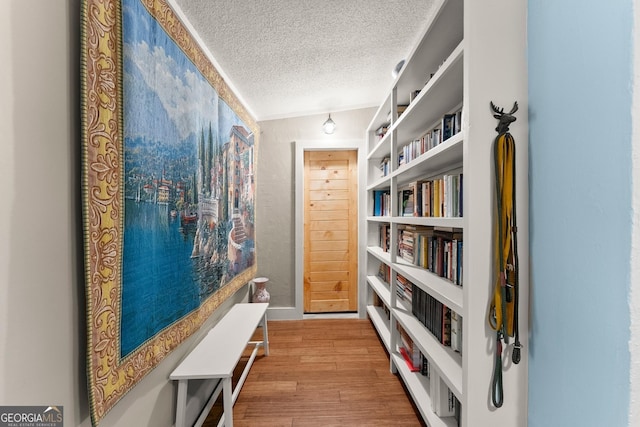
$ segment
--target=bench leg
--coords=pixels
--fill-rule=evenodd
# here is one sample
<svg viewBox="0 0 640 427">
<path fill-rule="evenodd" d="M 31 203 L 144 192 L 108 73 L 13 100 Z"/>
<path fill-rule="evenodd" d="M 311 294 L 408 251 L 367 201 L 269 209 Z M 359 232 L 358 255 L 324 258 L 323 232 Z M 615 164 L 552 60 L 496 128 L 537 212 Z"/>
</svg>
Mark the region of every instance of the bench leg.
<svg viewBox="0 0 640 427">
<path fill-rule="evenodd" d="M 232 383 L 232 378 L 228 377 L 223 379 L 223 396 L 224 418 L 224 423 L 225 427 L 233 427 L 233 408 L 234 400 L 233 402 Z"/>
<path fill-rule="evenodd" d="M 186 423 L 186 412 L 187 394 L 187 390 L 188 380 L 179 380 L 178 383 L 176 412 L 176 416 L 175 427 L 185 427 Z"/>
<path fill-rule="evenodd" d="M 263 332 L 263 337 L 264 353 L 267 357 L 269 354 L 269 345 L 268 336 L 267 321 L 267 317 L 266 310 L 262 320 Z"/>
</svg>

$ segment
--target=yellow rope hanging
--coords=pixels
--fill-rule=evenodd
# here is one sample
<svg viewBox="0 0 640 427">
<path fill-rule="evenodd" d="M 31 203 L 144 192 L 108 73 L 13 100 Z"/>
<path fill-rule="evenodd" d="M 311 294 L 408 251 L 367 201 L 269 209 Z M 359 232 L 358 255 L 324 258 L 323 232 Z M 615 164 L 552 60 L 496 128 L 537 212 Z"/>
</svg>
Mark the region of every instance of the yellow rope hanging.
<svg viewBox="0 0 640 427">
<path fill-rule="evenodd" d="M 507 132 L 497 138 L 494 149 L 495 155 L 497 202 L 497 208 L 494 230 L 494 258 L 496 275 L 493 296 L 489 312 L 489 323 L 494 330 L 502 332 L 504 339 L 508 342 L 508 336 L 514 336 L 514 308 L 513 285 L 515 281 L 515 272 L 512 230 L 515 226 L 513 214 L 514 162 L 515 145 L 513 137 Z"/>
<path fill-rule="evenodd" d="M 519 297 L 516 206 L 515 190 L 516 186 L 515 142 L 509 131 L 509 125 L 516 120 L 513 115 L 518 109 L 517 101 L 510 112 L 506 113 L 491 103 L 495 118 L 500 120 L 496 130 L 498 134 L 494 142 L 494 166 L 496 195 L 495 193 L 496 206 L 494 230 L 494 260 L 495 282 L 488 314 L 488 322 L 496 332 L 496 342 L 494 368 L 492 383 L 492 403 L 497 408 L 502 406 L 504 399 L 502 377 L 502 361 L 503 345 L 508 345 L 510 336 L 516 337 L 512 357 L 514 365 L 520 362 L 520 347 L 518 324 L 518 303 Z"/>
</svg>

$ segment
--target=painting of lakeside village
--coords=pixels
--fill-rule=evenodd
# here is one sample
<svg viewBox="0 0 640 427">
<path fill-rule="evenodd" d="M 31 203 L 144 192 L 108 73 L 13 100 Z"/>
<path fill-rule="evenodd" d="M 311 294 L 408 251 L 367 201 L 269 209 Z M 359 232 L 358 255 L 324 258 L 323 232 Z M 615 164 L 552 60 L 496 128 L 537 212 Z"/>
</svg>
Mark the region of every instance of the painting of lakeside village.
<svg viewBox="0 0 640 427">
<path fill-rule="evenodd" d="M 206 299 L 255 262 L 254 223 L 255 189 L 254 170 L 255 136 L 184 54 L 149 15 L 137 0 L 125 0 L 123 11 L 124 61 L 124 221 L 120 357 L 124 358 L 163 330 L 199 307 Z"/>
</svg>

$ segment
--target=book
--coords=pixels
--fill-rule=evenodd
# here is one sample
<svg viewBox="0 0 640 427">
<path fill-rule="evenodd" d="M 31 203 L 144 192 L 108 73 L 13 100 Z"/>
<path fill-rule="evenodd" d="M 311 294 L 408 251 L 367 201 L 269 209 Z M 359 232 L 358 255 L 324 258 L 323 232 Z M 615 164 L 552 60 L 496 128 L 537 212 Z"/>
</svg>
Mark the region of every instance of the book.
<svg viewBox="0 0 640 427">
<path fill-rule="evenodd" d="M 373 190 L 372 195 L 373 202 L 372 213 L 373 216 L 390 216 L 390 194 L 389 190 Z"/>
<path fill-rule="evenodd" d="M 437 226 L 433 228 L 433 233 L 427 238 L 428 253 L 426 269 L 439 276 L 447 279 L 456 285 L 462 286 L 463 247 L 462 230 L 457 228 Z"/>
<path fill-rule="evenodd" d="M 420 351 L 411 338 L 402 327 L 400 324 L 397 324 L 397 328 L 400 338 L 399 352 L 405 361 L 411 372 L 419 372 L 422 364 L 421 355 Z"/>
<path fill-rule="evenodd" d="M 421 375 L 426 376 L 424 377 L 430 378 L 430 364 L 427 358 L 422 354 L 421 355 L 421 367 L 420 371 Z"/>
<path fill-rule="evenodd" d="M 455 118 L 455 114 L 445 114 L 442 118 L 441 122 L 442 134 L 442 140 L 443 142 L 450 138 L 450 137 L 454 135 L 454 128 L 455 124 L 454 122 Z"/>
<path fill-rule="evenodd" d="M 385 252 L 389 252 L 390 244 L 390 225 L 388 224 L 381 224 L 379 228 L 379 245 L 381 249 Z"/>
<path fill-rule="evenodd" d="M 414 236 L 415 226 L 403 225 L 398 227 L 398 255 L 403 259 L 411 263 L 415 262 L 414 261 Z"/>
<path fill-rule="evenodd" d="M 463 177 L 462 173 L 453 173 L 451 174 L 445 174 L 440 177 L 427 180 L 417 180 L 410 183 L 409 188 L 413 189 L 414 197 L 414 216 L 437 217 L 462 217 L 463 197 Z"/>
<path fill-rule="evenodd" d="M 387 176 L 390 172 L 390 157 L 386 157 L 381 160 L 380 165 L 381 177 Z"/>
<path fill-rule="evenodd" d="M 450 347 L 457 346 L 455 351 L 461 352 L 462 344 L 462 324 L 461 317 L 440 301 L 413 283 L 409 282 L 410 286 L 406 287 L 412 292 L 411 309 L 411 313 L 443 346 Z"/>
<path fill-rule="evenodd" d="M 455 114 L 454 121 L 454 134 L 460 132 L 462 128 L 462 110 L 458 110 Z"/>
<path fill-rule="evenodd" d="M 407 109 L 408 105 L 400 104 L 402 105 L 397 105 L 396 109 L 397 113 L 397 117 L 400 117 L 405 110 Z M 392 120 L 392 113 L 390 110 L 387 116 L 387 121 L 391 122 Z"/>
<path fill-rule="evenodd" d="M 391 273 L 390 268 L 391 267 L 386 264 L 381 262 L 379 267 L 378 274 L 377 274 L 379 278 L 387 284 L 389 284 L 390 278 Z"/>
<path fill-rule="evenodd" d="M 404 189 L 398 190 L 398 210 L 399 208 L 398 216 L 413 216 L 414 203 L 414 199 L 413 190 L 410 188 L 406 188 Z"/>
<path fill-rule="evenodd" d="M 442 323 L 441 343 L 445 346 L 451 346 L 451 310 L 447 306 L 443 304 L 442 307 L 442 318 L 441 325 Z"/>
<path fill-rule="evenodd" d="M 451 349 L 457 352 L 462 353 L 462 317 L 457 313 L 451 310 Z"/>
<path fill-rule="evenodd" d="M 423 181 L 419 180 L 420 181 L 414 181 L 409 184 L 410 189 L 413 193 L 413 210 L 412 215 L 418 217 L 423 216 L 422 212 L 423 204 L 422 198 L 423 196 L 422 191 L 422 187 Z"/>
<path fill-rule="evenodd" d="M 442 142 L 441 137 L 441 129 L 439 128 L 435 128 L 437 129 L 433 129 L 431 133 L 433 147 L 437 146 L 438 145 Z"/>
<path fill-rule="evenodd" d="M 421 197 L 422 203 L 422 216 L 428 217 L 431 216 L 431 202 L 430 204 L 431 196 L 431 181 L 423 181 L 422 184 L 422 193 Z"/>
<path fill-rule="evenodd" d="M 389 127 L 389 123 L 385 123 L 378 128 L 376 129 L 375 134 L 381 138 L 387 133 Z"/>
<path fill-rule="evenodd" d="M 415 91 L 411 91 L 409 97 L 409 103 L 413 102 L 416 99 L 420 92 L 420 90 L 413 90 Z"/>
<path fill-rule="evenodd" d="M 460 218 L 461 217 L 463 217 L 463 173 L 460 173 L 459 178 L 459 207 L 458 209 Z"/>
<path fill-rule="evenodd" d="M 413 264 L 423 268 L 427 269 L 428 264 L 429 252 L 429 240 L 433 235 L 433 228 L 424 226 L 416 226 L 414 233 L 414 257 Z"/>
<path fill-rule="evenodd" d="M 373 216 L 382 216 L 382 204 L 383 200 L 382 200 L 384 192 L 385 191 L 379 190 L 374 190 L 372 195 L 373 197 Z"/>
<path fill-rule="evenodd" d="M 440 417 L 450 417 L 455 415 L 455 402 L 452 397 L 455 397 L 446 384 L 439 376 L 436 376 L 430 380 L 430 394 L 433 412 Z"/>
<path fill-rule="evenodd" d="M 456 422 L 457 427 L 460 427 L 461 425 L 462 410 L 460 401 L 459 401 L 455 395 L 453 395 L 454 402 L 454 419 Z"/>
<path fill-rule="evenodd" d="M 412 305 L 413 287 L 413 283 L 401 275 L 397 273 L 396 280 L 396 293 L 398 297 L 406 301 Z"/>
<path fill-rule="evenodd" d="M 419 366 L 414 365 L 412 361 L 412 357 L 409 355 L 408 350 L 404 347 L 400 347 L 400 352 L 408 367 L 411 372 L 416 372 L 420 371 L 420 366 L 418 365 Z"/>
</svg>

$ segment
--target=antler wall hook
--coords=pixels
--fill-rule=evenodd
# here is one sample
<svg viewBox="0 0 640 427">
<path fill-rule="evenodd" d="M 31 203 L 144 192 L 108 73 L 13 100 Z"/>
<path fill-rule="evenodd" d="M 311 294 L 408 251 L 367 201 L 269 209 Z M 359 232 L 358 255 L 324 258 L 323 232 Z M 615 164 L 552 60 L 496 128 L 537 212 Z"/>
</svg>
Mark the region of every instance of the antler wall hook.
<svg viewBox="0 0 640 427">
<path fill-rule="evenodd" d="M 509 125 L 513 122 L 517 120 L 513 115 L 518 109 L 518 105 L 517 100 L 514 104 L 512 110 L 508 113 L 504 113 L 504 108 L 498 108 L 491 100 L 490 107 L 494 113 L 494 118 L 498 119 L 499 121 L 498 125 L 495 130 L 501 135 L 509 132 Z"/>
</svg>

